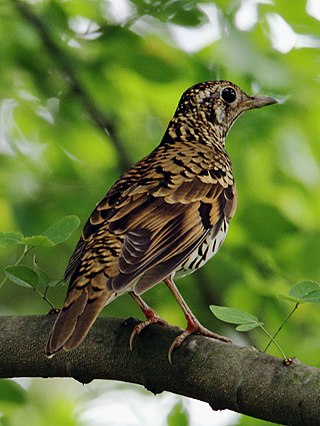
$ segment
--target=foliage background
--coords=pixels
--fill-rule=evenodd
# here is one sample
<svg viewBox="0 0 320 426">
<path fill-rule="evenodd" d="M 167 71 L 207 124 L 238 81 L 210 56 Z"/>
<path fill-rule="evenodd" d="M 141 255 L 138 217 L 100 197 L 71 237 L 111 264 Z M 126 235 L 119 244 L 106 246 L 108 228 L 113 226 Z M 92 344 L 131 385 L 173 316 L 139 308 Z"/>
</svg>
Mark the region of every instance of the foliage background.
<svg viewBox="0 0 320 426">
<path fill-rule="evenodd" d="M 21 1 L 0 2 L 0 231 L 20 231 L 27 235 L 38 234 L 66 215 L 77 214 L 84 223 L 94 206 L 124 169 L 151 151 L 159 141 L 183 91 L 200 80 L 229 79 L 247 91 L 273 95 L 284 101 L 279 105 L 246 114 L 232 129 L 227 142 L 239 190 L 239 205 L 223 249 L 204 269 L 180 282 L 180 288 L 199 319 L 215 331 L 227 334 L 238 344 L 255 344 L 261 351 L 268 341 L 257 330 L 242 336 L 214 319 L 208 308 L 208 304 L 221 304 L 245 310 L 259 317 L 272 334 L 293 306 L 276 296 L 303 279 L 320 280 L 320 144 L 320 107 L 319 84 L 320 9 L 316 1 L 296 1 L 290 8 L 285 0 L 187 1 L 109 0 Z M 145 424 L 146 400 L 155 424 L 200 425 L 203 412 L 212 424 L 267 424 L 241 415 L 221 420 L 203 406 L 172 395 L 150 396 L 137 387 L 113 383 L 93 383 L 84 387 L 66 380 L 44 380 L 0 381 L 0 425 L 32 424 L 37 425 L 85 425 L 89 424 L 108 425 L 123 424 L 134 425 Z M 320 368 L 319 310 L 318 305 L 301 305 L 277 339 L 287 354 Z M 0 311 L 2 315 L 40 314 L 49 311 L 48 305 L 31 290 L 6 282 L 1 288 Z M 39 264 L 53 280 L 61 278 L 78 237 L 78 230 L 68 242 L 51 249 L 40 248 L 35 251 Z M 160 285 L 146 294 L 146 301 L 169 321 L 184 326 L 183 315 L 164 286 Z M 142 315 L 130 297 L 123 296 L 105 309 L 104 315 L 124 317 Z M 0 251 L 1 267 L 14 263 L 22 249 Z M 48 294 L 54 305 L 61 306 L 66 287 L 57 287 Z M 127 420 L 119 420 L 120 413 L 127 412 Z M 272 346 L 268 353 L 279 355 Z M 132 397 L 135 405 L 127 403 Z"/>
</svg>

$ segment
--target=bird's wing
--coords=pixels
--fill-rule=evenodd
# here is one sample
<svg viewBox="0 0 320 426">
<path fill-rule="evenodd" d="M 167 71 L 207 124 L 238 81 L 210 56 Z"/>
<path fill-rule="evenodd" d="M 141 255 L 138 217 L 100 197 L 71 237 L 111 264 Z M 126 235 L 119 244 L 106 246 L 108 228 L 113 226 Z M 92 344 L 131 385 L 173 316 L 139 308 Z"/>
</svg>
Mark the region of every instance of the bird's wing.
<svg viewBox="0 0 320 426">
<path fill-rule="evenodd" d="M 229 213 L 233 208 L 233 204 L 235 199 L 232 187 L 225 189 L 218 184 L 214 186 L 202 183 L 199 179 L 195 178 L 191 181 L 182 183 L 176 191 L 167 196 L 144 195 L 141 199 L 142 203 L 135 213 L 125 215 L 121 212 L 121 219 L 115 214 L 110 221 L 109 227 L 116 232 L 124 232 L 125 236 L 119 259 L 119 274 L 112 279 L 112 287 L 117 291 L 122 289 L 135 280 L 147 273 L 149 281 L 139 291 L 144 291 L 167 276 L 179 266 L 202 242 L 210 231 L 213 237 L 218 233 L 225 218 L 230 218 Z"/>
<path fill-rule="evenodd" d="M 236 204 L 236 191 L 232 176 L 224 168 L 210 169 L 208 165 L 195 161 L 192 155 L 182 157 L 175 154 L 168 162 L 160 161 L 158 165 L 139 171 L 139 164 L 121 178 L 98 205 L 91 215 L 84 229 L 84 233 L 69 263 L 66 275 L 72 275 L 70 286 L 72 288 L 75 281 L 83 287 L 95 275 L 103 271 L 108 281 L 108 287 L 118 292 L 124 291 L 144 274 L 148 273 L 151 277 L 150 271 L 157 270 L 156 278 L 158 282 L 177 268 L 203 240 L 209 231 L 213 229 L 218 232 L 224 219 L 229 220 L 234 212 Z"/>
</svg>

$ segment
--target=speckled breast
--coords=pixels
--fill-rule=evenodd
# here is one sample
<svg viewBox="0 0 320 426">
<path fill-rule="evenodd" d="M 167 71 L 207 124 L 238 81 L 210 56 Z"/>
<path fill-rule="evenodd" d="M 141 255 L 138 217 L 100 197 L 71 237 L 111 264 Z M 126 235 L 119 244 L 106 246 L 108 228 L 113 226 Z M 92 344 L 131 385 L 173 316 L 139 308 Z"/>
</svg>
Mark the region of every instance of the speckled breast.
<svg viewBox="0 0 320 426">
<path fill-rule="evenodd" d="M 215 255 L 220 248 L 225 239 L 228 230 L 229 224 L 225 218 L 219 231 L 219 232 L 214 235 L 214 230 L 212 230 L 198 247 L 192 253 L 180 266 L 177 270 L 175 276 L 180 277 L 191 274 L 203 266 L 209 259 Z"/>
</svg>

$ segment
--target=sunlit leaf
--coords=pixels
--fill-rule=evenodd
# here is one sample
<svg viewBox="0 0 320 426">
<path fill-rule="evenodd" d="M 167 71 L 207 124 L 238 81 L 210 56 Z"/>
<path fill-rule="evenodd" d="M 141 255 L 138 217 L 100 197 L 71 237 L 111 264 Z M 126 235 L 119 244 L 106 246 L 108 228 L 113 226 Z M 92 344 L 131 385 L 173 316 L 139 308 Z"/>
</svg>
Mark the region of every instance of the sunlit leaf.
<svg viewBox="0 0 320 426">
<path fill-rule="evenodd" d="M 265 324 L 261 322 L 255 322 L 253 323 L 242 324 L 236 327 L 236 330 L 240 332 L 244 332 L 249 331 L 253 329 L 261 326 Z"/>
<path fill-rule="evenodd" d="M 320 285 L 318 282 L 312 281 L 304 281 L 297 284 L 289 290 L 288 296 L 294 299 L 298 302 L 302 303 L 304 302 L 308 302 L 319 303 L 320 301 Z"/>
<path fill-rule="evenodd" d="M 237 324 L 256 324 L 259 322 L 258 318 L 252 315 L 237 309 L 227 307 L 212 305 L 211 304 L 210 308 L 214 315 L 220 320 L 228 323 Z"/>
<path fill-rule="evenodd" d="M 19 232 L 10 232 L 4 233 L 6 232 L 0 232 L 0 248 L 2 248 L 7 249 L 12 247 L 19 243 L 23 237 L 23 234 Z"/>
<path fill-rule="evenodd" d="M 283 294 L 278 294 L 277 296 L 282 299 L 290 301 L 296 303 L 301 303 L 301 300 L 294 297 L 290 297 L 289 295 Z"/>
<path fill-rule="evenodd" d="M 35 271 L 31 268 L 27 266 L 23 265 L 20 265 L 16 266 L 8 266 L 5 268 L 5 272 L 7 276 L 12 282 L 16 284 L 24 287 L 33 288 L 37 287 L 38 283 L 38 277 Z"/>
<path fill-rule="evenodd" d="M 178 0 L 158 2 L 154 2 L 146 0 L 133 0 L 133 2 L 137 8 L 139 14 L 153 16 L 164 22 L 173 22 L 182 26 L 192 27 L 197 26 L 204 21 L 206 21 L 206 17 L 201 10 L 197 7 L 197 3 L 187 0 Z"/>
<path fill-rule="evenodd" d="M 304 299 L 304 302 L 315 303 L 320 303 L 320 290 L 313 290 L 315 291 L 311 291 Z"/>
<path fill-rule="evenodd" d="M 61 243 L 67 240 L 75 229 L 77 229 L 80 224 L 80 220 L 76 215 L 67 216 L 60 220 L 45 231 L 44 230 L 43 235 L 48 237 L 53 244 L 56 245 Z"/>
<path fill-rule="evenodd" d="M 20 244 L 28 246 L 43 247 L 47 248 L 52 247 L 55 245 L 47 236 L 43 235 L 33 235 L 35 236 L 25 237 L 21 239 Z"/>
</svg>

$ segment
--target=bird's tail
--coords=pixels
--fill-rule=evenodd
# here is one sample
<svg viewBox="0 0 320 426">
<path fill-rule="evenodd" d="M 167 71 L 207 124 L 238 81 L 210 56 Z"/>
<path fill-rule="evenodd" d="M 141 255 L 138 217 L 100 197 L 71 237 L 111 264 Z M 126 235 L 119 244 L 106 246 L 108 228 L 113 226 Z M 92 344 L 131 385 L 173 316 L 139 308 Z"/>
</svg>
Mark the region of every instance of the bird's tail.
<svg viewBox="0 0 320 426">
<path fill-rule="evenodd" d="M 105 278 L 102 273 L 92 279 L 91 283 L 82 288 L 78 283 L 72 288 L 69 292 L 63 307 L 56 320 L 48 340 L 46 351 L 48 357 L 52 357 L 57 352 L 62 349 L 67 351 L 75 348 L 81 344 L 104 306 L 113 300 L 116 293 L 112 290 L 108 290 L 105 284 Z"/>
</svg>

